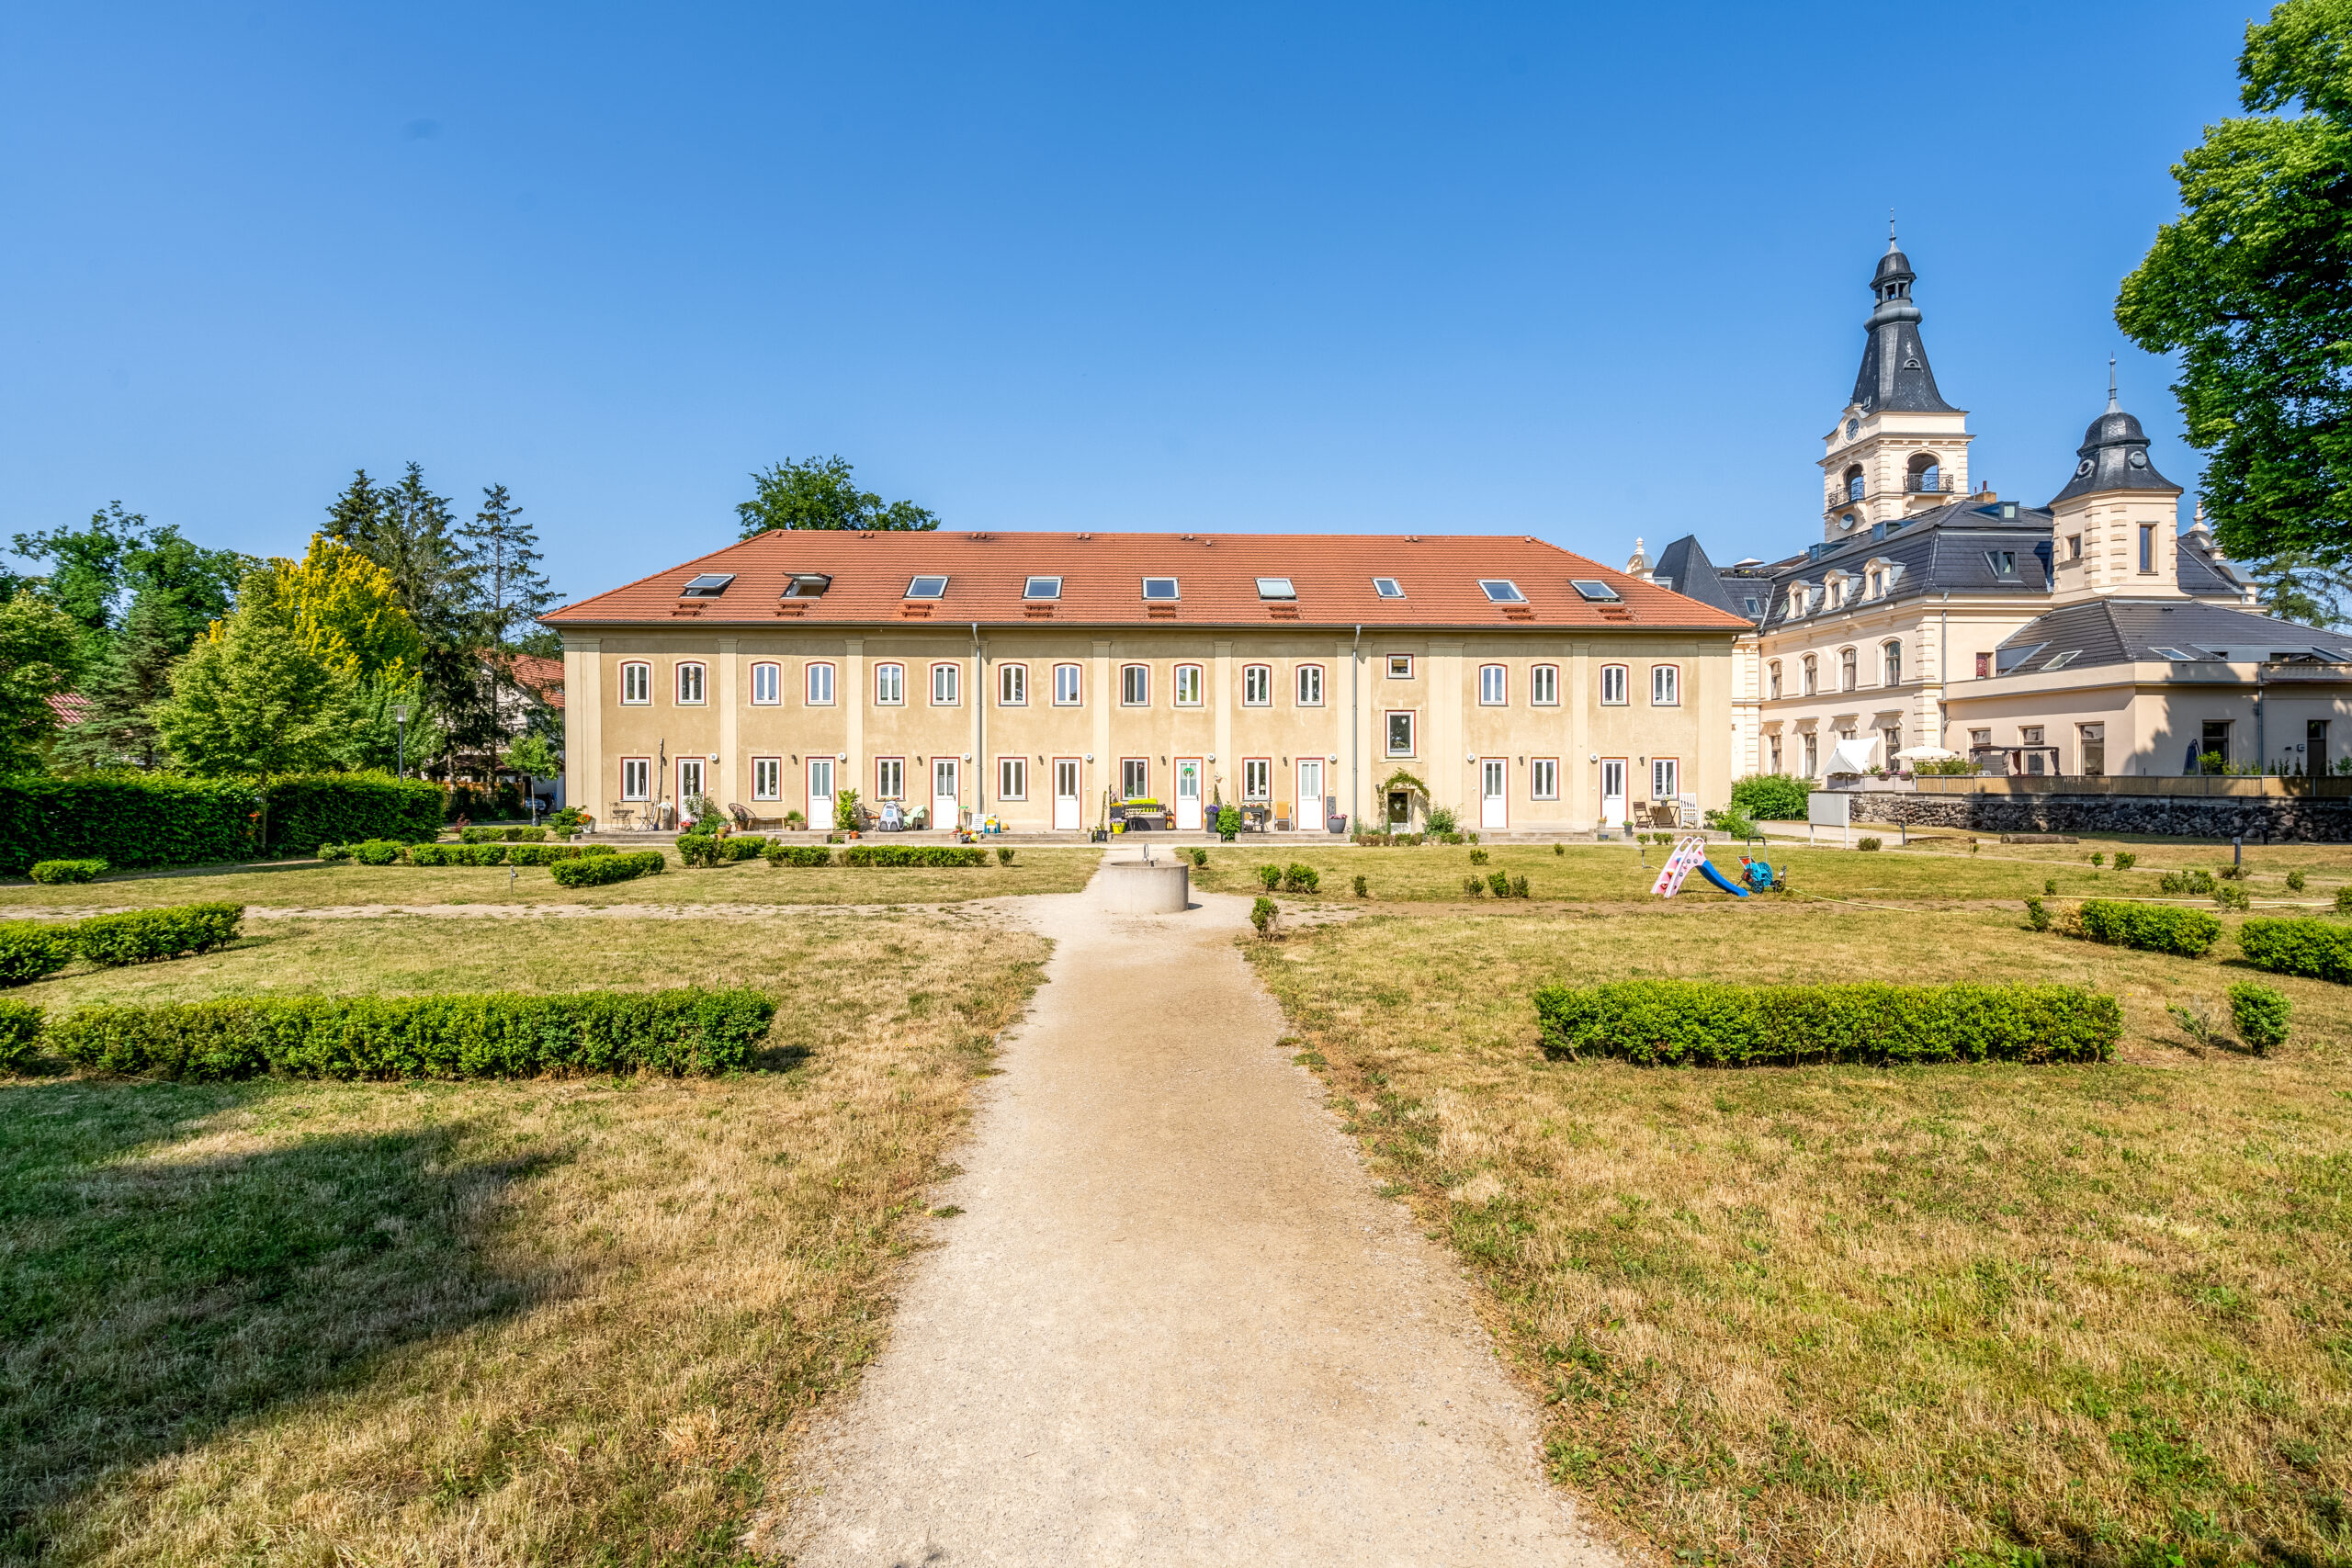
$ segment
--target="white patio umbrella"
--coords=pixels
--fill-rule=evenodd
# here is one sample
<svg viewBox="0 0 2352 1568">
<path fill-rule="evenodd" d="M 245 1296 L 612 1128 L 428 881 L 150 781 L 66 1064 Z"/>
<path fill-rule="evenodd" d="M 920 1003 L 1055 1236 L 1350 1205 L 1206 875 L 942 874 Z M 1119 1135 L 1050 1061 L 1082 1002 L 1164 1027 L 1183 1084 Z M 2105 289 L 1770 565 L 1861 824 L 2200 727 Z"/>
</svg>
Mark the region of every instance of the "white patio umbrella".
<svg viewBox="0 0 2352 1568">
<path fill-rule="evenodd" d="M 1952 760 L 1960 756 L 1959 752 L 1935 746 L 1917 746 L 1902 750 L 1894 754 L 1898 760 L 1927 761 Z"/>
</svg>

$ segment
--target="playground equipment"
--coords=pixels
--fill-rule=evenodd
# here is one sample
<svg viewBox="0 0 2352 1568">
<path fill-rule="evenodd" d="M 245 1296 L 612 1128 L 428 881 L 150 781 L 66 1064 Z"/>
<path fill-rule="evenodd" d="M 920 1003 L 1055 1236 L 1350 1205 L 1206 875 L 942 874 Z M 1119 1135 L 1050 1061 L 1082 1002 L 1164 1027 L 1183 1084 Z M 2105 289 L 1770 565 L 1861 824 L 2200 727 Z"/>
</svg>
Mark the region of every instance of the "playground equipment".
<svg viewBox="0 0 2352 1568">
<path fill-rule="evenodd" d="M 1677 841 L 1651 889 L 1655 896 L 1671 897 L 1680 891 L 1684 883 L 1694 871 L 1721 890 L 1739 898 L 1748 897 L 1749 889 L 1734 883 L 1714 867 L 1707 858 L 1704 837 L 1692 834 Z M 1772 873 L 1769 863 L 1751 861 L 1743 856 L 1743 877 L 1757 890 L 1772 886 Z"/>
</svg>

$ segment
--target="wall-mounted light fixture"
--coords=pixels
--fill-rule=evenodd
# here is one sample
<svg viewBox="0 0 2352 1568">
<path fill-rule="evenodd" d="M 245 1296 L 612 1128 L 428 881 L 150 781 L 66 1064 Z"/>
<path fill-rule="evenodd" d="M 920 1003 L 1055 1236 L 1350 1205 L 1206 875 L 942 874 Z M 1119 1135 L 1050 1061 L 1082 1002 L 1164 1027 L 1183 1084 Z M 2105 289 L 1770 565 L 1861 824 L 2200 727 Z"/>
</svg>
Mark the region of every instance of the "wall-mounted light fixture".
<svg viewBox="0 0 2352 1568">
<path fill-rule="evenodd" d="M 836 759 L 837 762 L 845 763 L 847 760 L 845 751 L 842 753 L 837 753 Z"/>
</svg>

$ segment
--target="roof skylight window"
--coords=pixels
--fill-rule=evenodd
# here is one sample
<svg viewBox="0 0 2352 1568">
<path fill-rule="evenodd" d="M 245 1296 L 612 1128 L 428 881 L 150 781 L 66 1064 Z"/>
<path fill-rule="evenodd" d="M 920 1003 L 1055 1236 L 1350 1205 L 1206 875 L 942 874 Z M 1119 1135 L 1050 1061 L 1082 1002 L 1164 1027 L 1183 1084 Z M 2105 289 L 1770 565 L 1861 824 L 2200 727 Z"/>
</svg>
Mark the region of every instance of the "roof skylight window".
<svg viewBox="0 0 2352 1568">
<path fill-rule="evenodd" d="M 1510 580 L 1480 580 L 1478 584 L 1490 602 L 1504 604 L 1522 604 L 1526 602 L 1524 595 Z"/>
<path fill-rule="evenodd" d="M 1399 581 L 1392 577 L 1376 577 L 1372 580 L 1377 596 L 1384 599 L 1400 599 L 1406 596 Z"/>
<path fill-rule="evenodd" d="M 681 591 L 681 597 L 715 598 L 720 595 L 734 580 L 736 573 L 705 573 L 696 576 L 688 581 Z"/>
<path fill-rule="evenodd" d="M 832 579 L 830 574 L 808 572 L 792 574 L 782 593 L 783 598 L 809 598 L 820 596 L 829 589 Z"/>
<path fill-rule="evenodd" d="M 2063 668 L 2078 657 L 2082 650 L 2075 649 L 2063 652 L 2054 656 L 2044 664 L 2043 669 L 2044 672 L 2054 671 Z"/>
<path fill-rule="evenodd" d="M 1259 597 L 1262 600 L 1274 600 L 1295 601 L 1297 594 L 1291 579 L 1284 577 L 1259 577 L 1255 580 Z"/>
<path fill-rule="evenodd" d="M 1618 602 L 1622 597 L 1616 590 L 1605 581 L 1594 580 L 1573 580 L 1571 585 L 1581 598 L 1589 602 L 1599 602 L 1602 603 Z"/>
<path fill-rule="evenodd" d="M 1148 602 L 1172 602 L 1180 599 L 1179 581 L 1175 577 L 1147 577 L 1142 580 L 1142 597 Z"/>
<path fill-rule="evenodd" d="M 1988 566 L 1997 577 L 2014 577 L 2017 572 L 2015 550 L 1993 550 L 1984 552 Z"/>
<path fill-rule="evenodd" d="M 2155 654 L 2169 660 L 2181 661 L 2193 661 L 2199 656 L 2170 647 L 2155 647 L 2151 649 Z"/>
<path fill-rule="evenodd" d="M 949 580 L 944 575 L 915 576 L 910 582 L 905 597 L 911 600 L 937 600 L 943 598 Z"/>
<path fill-rule="evenodd" d="M 1058 600 L 1061 596 L 1062 578 L 1058 576 L 1030 576 L 1025 579 L 1023 597 L 1027 600 Z"/>
</svg>

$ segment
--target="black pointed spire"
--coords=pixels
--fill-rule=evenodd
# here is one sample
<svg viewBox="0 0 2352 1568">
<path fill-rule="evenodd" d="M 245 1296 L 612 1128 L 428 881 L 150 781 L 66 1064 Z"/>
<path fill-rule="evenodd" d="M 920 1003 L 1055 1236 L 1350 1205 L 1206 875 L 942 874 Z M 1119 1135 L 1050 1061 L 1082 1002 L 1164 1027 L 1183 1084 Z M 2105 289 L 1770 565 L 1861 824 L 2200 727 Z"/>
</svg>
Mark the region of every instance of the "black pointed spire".
<svg viewBox="0 0 2352 1568">
<path fill-rule="evenodd" d="M 1909 297 L 1916 276 L 1896 240 L 1891 213 L 1888 249 L 1879 261 L 1871 284 L 1877 304 L 1866 326 L 1868 336 L 1851 401 L 1868 412 L 1958 412 L 1940 398 L 1918 333 L 1921 312 Z"/>
</svg>

